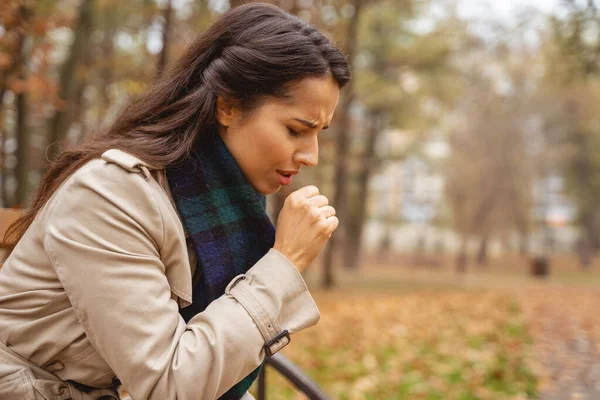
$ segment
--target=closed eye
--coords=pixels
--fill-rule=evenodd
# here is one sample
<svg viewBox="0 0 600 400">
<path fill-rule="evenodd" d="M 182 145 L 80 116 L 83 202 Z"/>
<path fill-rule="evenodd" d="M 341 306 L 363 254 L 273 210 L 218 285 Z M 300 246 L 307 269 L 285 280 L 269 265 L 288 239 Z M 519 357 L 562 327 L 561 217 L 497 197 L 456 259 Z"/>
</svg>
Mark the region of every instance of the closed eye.
<svg viewBox="0 0 600 400">
<path fill-rule="evenodd" d="M 292 137 L 296 137 L 300 136 L 300 132 L 294 130 L 288 127 L 288 132 Z"/>
</svg>

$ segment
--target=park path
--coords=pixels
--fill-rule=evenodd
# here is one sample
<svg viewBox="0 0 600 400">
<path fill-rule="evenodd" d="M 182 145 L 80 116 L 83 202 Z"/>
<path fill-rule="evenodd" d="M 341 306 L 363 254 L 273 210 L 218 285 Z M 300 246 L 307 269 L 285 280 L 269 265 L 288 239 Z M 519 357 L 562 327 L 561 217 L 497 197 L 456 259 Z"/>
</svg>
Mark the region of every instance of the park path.
<svg viewBox="0 0 600 400">
<path fill-rule="evenodd" d="M 534 343 L 532 358 L 539 380 L 539 400 L 600 400 L 600 289 L 587 287 L 578 287 L 544 284 L 540 284 L 518 290 L 517 297 L 523 311 L 529 331 L 532 336 Z"/>
</svg>

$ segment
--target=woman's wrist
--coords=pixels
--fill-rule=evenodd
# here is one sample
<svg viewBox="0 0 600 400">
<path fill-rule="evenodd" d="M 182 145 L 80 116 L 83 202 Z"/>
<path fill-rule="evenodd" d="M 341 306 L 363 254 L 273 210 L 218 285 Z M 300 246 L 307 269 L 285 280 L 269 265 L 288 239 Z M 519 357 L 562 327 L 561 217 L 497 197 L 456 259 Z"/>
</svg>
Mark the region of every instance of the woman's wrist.
<svg viewBox="0 0 600 400">
<path fill-rule="evenodd" d="M 272 248 L 276 250 L 294 266 L 299 272 L 303 272 L 303 270 L 308 266 L 304 266 L 304 264 L 300 261 L 291 256 L 290 253 L 285 251 L 281 246 L 276 243 Z"/>
</svg>

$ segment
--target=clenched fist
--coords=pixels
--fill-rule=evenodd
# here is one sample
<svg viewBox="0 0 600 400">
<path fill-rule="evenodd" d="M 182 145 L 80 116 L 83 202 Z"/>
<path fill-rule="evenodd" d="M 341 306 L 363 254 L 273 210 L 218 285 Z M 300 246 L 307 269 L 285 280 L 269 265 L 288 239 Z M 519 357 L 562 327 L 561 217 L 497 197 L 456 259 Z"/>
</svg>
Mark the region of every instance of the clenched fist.
<svg viewBox="0 0 600 400">
<path fill-rule="evenodd" d="M 318 187 L 310 185 L 302 188 L 290 194 L 286 199 L 278 218 L 274 248 L 280 252 L 292 262 L 300 272 L 304 271 L 322 251 L 327 241 L 338 226 L 339 222 L 334 208 L 330 206 L 327 197 L 320 195 Z"/>
</svg>

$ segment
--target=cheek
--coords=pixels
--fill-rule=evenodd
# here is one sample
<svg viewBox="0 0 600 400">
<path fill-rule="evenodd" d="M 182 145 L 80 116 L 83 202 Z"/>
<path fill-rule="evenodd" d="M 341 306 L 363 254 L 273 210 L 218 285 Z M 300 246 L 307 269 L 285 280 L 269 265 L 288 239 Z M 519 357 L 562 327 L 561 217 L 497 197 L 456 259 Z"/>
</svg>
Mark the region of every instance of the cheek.
<svg viewBox="0 0 600 400">
<path fill-rule="evenodd" d="M 246 173 L 257 178 L 268 174 L 277 169 L 293 167 L 292 162 L 295 147 L 294 140 L 288 135 L 285 127 L 280 121 L 267 118 L 257 118 L 243 126 L 236 132 L 237 136 L 236 146 L 242 166 Z"/>
<path fill-rule="evenodd" d="M 263 156 L 270 159 L 277 158 L 281 158 L 288 148 L 288 144 L 283 140 L 278 140 L 273 137 L 268 137 L 263 143 Z"/>
<path fill-rule="evenodd" d="M 291 159 L 294 149 L 293 143 L 287 135 L 287 132 L 281 133 L 282 128 L 278 126 L 262 131 L 260 136 L 257 141 L 259 145 L 257 147 L 258 152 L 257 156 L 265 168 L 272 167 L 275 163 L 277 167 L 282 168 L 282 162 L 284 166 L 289 166 L 288 159 Z"/>
</svg>

